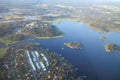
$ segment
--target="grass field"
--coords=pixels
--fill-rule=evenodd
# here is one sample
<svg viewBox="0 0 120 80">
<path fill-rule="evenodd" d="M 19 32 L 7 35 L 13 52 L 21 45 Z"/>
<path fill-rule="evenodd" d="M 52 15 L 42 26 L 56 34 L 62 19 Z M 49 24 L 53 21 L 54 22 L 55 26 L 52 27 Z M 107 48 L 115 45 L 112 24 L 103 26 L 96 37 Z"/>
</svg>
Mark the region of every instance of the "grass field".
<svg viewBox="0 0 120 80">
<path fill-rule="evenodd" d="M 7 48 L 0 48 L 0 58 L 2 58 L 5 54 L 7 52 Z"/>
</svg>

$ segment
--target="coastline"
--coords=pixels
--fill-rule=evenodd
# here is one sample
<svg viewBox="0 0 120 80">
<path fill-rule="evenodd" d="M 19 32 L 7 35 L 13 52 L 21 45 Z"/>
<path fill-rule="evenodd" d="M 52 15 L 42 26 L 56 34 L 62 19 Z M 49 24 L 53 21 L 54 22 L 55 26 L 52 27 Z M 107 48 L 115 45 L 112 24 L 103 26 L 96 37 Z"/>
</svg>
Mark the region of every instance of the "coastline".
<svg viewBox="0 0 120 80">
<path fill-rule="evenodd" d="M 55 22 L 59 23 L 65 20 L 69 20 L 73 22 L 78 22 L 79 23 L 86 24 L 88 27 L 97 32 L 104 33 L 102 34 L 110 33 L 112 31 L 110 30 L 105 30 L 104 28 L 100 28 L 90 24 L 90 22 L 86 22 L 83 20 L 79 21 L 78 18 L 59 18 L 61 19 L 56 19 L 51 22 Z"/>
<path fill-rule="evenodd" d="M 35 38 L 42 39 L 48 39 L 57 38 L 61 38 L 65 36 L 63 35 L 59 35 L 59 36 L 47 37 L 37 37 Z"/>
<path fill-rule="evenodd" d="M 57 38 L 61 38 L 65 36 L 63 35 L 59 35 L 59 36 L 47 37 L 34 37 L 30 39 L 26 39 L 28 40 L 32 40 L 37 38 L 38 39 L 48 39 Z M 24 41 L 26 40 L 21 40 L 23 41 L 11 41 L 6 43 L 6 47 L 10 45 L 15 44 L 15 43 Z"/>
<path fill-rule="evenodd" d="M 74 22 L 78 22 L 78 18 L 58 18 L 60 19 L 56 19 L 50 22 L 55 22 L 59 23 L 65 20 L 69 20 Z"/>
</svg>

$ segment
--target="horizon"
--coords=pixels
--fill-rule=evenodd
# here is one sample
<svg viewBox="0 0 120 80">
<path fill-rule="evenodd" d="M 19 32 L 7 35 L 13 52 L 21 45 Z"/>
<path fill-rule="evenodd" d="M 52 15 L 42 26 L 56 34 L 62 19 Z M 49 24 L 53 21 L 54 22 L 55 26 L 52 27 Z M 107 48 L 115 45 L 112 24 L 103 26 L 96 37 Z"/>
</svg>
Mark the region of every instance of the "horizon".
<svg viewBox="0 0 120 80">
<path fill-rule="evenodd" d="M 26 1 L 22 0 L 16 0 L 18 1 L 14 0 L 3 0 L 5 1 L 1 0 L 0 0 L 0 4 L 8 4 L 12 3 L 13 4 L 36 4 L 41 2 L 45 3 L 54 4 L 90 4 L 94 3 L 92 4 L 97 3 L 111 3 L 116 2 L 114 3 L 120 2 L 120 0 L 98 0 L 100 1 L 94 0 L 83 0 L 85 1 L 81 0 L 76 0 L 78 1 L 71 0 L 67 0 L 61 1 L 55 0 L 49 1 L 51 0 L 24 0 Z"/>
</svg>

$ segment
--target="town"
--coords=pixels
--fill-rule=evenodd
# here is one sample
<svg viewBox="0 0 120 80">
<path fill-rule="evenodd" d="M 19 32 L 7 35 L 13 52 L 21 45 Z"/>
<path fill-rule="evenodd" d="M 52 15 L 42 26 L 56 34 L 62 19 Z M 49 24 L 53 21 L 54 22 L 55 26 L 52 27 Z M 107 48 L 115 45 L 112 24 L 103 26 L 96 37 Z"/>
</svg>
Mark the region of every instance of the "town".
<svg viewBox="0 0 120 80">
<path fill-rule="evenodd" d="M 30 79 L 37 80 L 59 80 L 57 79 L 62 80 L 68 79 L 67 80 L 71 79 L 71 80 L 75 79 L 75 71 L 73 66 L 65 60 L 62 56 L 48 50 L 40 48 L 39 49 L 36 44 L 36 47 L 32 44 L 23 44 L 25 45 L 20 45 L 14 46 L 9 48 L 8 51 L 4 57 L 4 58 L 1 59 L 3 63 L 0 64 L 0 65 L 4 65 L 0 68 L 5 70 L 2 71 L 2 74 L 5 76 L 2 76 L 2 80 L 8 79 L 7 80 L 11 79 L 20 80 L 18 79 L 27 80 L 32 80 Z"/>
</svg>

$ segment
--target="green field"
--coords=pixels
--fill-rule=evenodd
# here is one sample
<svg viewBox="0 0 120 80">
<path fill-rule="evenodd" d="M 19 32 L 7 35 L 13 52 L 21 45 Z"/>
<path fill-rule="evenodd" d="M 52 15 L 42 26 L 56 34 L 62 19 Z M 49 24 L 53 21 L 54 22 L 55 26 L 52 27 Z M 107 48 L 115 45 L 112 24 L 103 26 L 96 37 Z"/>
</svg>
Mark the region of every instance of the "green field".
<svg viewBox="0 0 120 80">
<path fill-rule="evenodd" d="M 0 58 L 2 58 L 5 54 L 7 50 L 7 48 L 0 48 Z"/>
<path fill-rule="evenodd" d="M 114 23 L 116 24 L 120 24 L 120 21 L 115 21 Z"/>
</svg>

